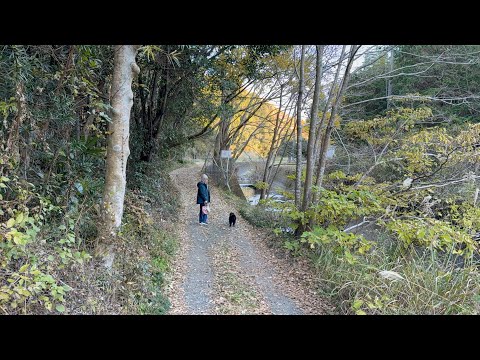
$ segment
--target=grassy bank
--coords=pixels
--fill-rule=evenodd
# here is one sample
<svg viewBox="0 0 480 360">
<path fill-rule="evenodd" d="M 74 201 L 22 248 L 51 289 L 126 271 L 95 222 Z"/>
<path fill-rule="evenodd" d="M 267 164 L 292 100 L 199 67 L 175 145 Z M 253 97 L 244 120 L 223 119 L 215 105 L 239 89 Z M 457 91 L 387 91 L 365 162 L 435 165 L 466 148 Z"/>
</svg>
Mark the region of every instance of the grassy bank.
<svg viewBox="0 0 480 360">
<path fill-rule="evenodd" d="M 361 256 L 356 256 L 353 261 L 345 257 L 334 244 L 319 244 L 313 249 L 294 236 L 276 230 L 286 226 L 287 222 L 278 212 L 268 211 L 265 206 L 251 206 L 238 201 L 242 216 L 255 226 L 270 229 L 277 234 L 272 243 L 278 248 L 282 248 L 294 257 L 308 258 L 314 270 L 318 283 L 319 295 L 329 299 L 331 303 L 336 305 L 337 312 L 341 314 L 478 314 L 480 310 L 480 276 L 476 263 L 466 263 L 464 267 L 456 266 L 454 261 L 447 261 L 445 254 L 433 249 L 424 248 L 420 251 L 411 249 L 407 251 L 391 238 L 383 230 L 370 251 Z"/>
</svg>

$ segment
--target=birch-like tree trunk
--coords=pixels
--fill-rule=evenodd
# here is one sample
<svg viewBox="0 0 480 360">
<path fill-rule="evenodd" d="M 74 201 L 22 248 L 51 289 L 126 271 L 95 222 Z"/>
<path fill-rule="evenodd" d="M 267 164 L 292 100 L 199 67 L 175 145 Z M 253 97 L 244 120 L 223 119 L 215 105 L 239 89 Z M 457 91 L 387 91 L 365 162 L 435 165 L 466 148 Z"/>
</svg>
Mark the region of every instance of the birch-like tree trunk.
<svg viewBox="0 0 480 360">
<path fill-rule="evenodd" d="M 97 249 L 97 254 L 104 258 L 106 266 L 110 268 L 113 262 L 113 241 L 121 225 L 124 208 L 124 200 L 126 185 L 126 169 L 128 157 L 130 153 L 129 144 L 129 130 L 130 114 L 133 101 L 133 92 L 131 87 L 134 76 L 138 74 L 140 70 L 135 61 L 139 45 L 115 45 L 115 51 L 113 76 L 111 90 L 112 113 L 108 139 L 105 182 L 103 201 L 103 223 L 101 242 Z"/>
<path fill-rule="evenodd" d="M 316 45 L 316 75 L 313 99 L 311 110 L 311 117 L 308 142 L 307 147 L 307 153 L 306 176 L 304 188 L 304 197 L 302 207 L 302 211 L 305 211 L 309 206 L 311 199 L 311 191 L 315 160 L 315 149 L 314 147 L 316 139 L 316 132 L 318 117 L 318 108 L 321 84 L 321 80 L 323 73 L 322 63 L 323 45 Z"/>
<path fill-rule="evenodd" d="M 325 171 L 326 163 L 326 155 L 327 153 L 331 135 L 333 129 L 335 117 L 342 100 L 343 95 L 348 83 L 350 75 L 350 71 L 355 55 L 358 50 L 359 46 L 352 45 L 349 56 L 348 61 L 340 88 L 332 106 L 331 112 L 329 118 L 328 124 L 326 128 L 325 133 L 322 139 L 319 156 L 319 163 L 318 167 L 317 172 L 316 186 L 320 188 L 322 185 Z M 314 203 L 316 203 L 318 198 L 315 194 L 314 199 Z"/>
<path fill-rule="evenodd" d="M 391 105 L 392 85 L 392 79 L 390 76 L 387 81 L 387 110 L 390 109 Z M 391 73 L 393 72 L 394 58 L 394 48 L 392 48 L 390 52 L 389 61 L 389 68 L 388 72 Z"/>
<path fill-rule="evenodd" d="M 301 57 L 299 75 L 299 87 L 297 105 L 297 143 L 296 166 L 295 195 L 295 206 L 300 207 L 301 181 L 302 165 L 301 167 L 302 153 L 302 130 L 301 115 L 302 105 L 304 86 L 304 63 L 305 47 L 303 44 L 301 47 Z"/>
</svg>

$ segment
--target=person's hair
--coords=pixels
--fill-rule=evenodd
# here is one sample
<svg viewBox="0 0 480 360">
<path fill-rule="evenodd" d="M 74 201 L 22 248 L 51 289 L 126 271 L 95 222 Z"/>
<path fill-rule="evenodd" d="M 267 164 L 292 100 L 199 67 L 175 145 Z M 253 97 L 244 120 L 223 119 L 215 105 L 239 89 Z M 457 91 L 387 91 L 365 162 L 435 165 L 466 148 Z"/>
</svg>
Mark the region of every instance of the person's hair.
<svg viewBox="0 0 480 360">
<path fill-rule="evenodd" d="M 208 176 L 206 174 L 202 174 L 201 179 L 202 181 L 207 180 L 208 180 Z"/>
</svg>

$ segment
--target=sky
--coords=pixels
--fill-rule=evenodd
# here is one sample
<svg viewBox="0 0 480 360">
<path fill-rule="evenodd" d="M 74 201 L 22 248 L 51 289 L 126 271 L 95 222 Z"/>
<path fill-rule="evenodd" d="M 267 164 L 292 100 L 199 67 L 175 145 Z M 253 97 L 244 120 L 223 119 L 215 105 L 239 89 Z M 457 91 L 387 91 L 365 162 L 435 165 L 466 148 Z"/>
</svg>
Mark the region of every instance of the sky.
<svg viewBox="0 0 480 360">
<path fill-rule="evenodd" d="M 352 65 L 352 71 L 353 71 L 364 63 L 365 58 L 364 53 L 369 50 L 376 45 L 362 45 L 358 51 L 359 56 L 355 59 Z M 310 115 L 309 112 L 310 103 L 309 105 L 308 101 L 302 112 L 302 117 L 307 119 Z M 277 107 L 279 107 L 279 99 L 274 99 L 268 102 Z M 328 76 L 326 80 L 333 81 L 333 75 L 331 75 L 329 80 Z M 286 101 L 284 97 L 283 104 L 285 104 L 287 100 Z M 349 48 L 348 46 L 345 52 L 348 52 Z M 325 83 L 324 79 L 321 83 Z M 266 90 L 264 95 L 268 93 Z M 340 51 L 340 48 L 337 50 Z M 344 64 L 346 63 L 344 60 Z M 249 89 L 251 90 L 251 86 Z M 334 70 L 336 69 L 331 69 Z M 311 99 L 311 94 L 310 97 Z"/>
</svg>

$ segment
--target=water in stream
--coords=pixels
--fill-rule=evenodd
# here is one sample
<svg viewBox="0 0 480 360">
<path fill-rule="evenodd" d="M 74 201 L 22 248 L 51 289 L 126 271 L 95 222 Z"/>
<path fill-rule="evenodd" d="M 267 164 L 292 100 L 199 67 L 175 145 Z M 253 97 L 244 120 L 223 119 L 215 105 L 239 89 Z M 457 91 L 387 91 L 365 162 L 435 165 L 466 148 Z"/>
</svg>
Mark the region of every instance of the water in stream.
<svg viewBox="0 0 480 360">
<path fill-rule="evenodd" d="M 241 189 L 244 194 L 246 199 L 248 200 L 251 205 L 257 205 L 260 199 L 260 197 L 261 191 L 255 188 L 253 184 L 240 184 Z M 283 196 L 272 191 L 271 191 L 268 197 L 271 198 L 275 199 L 277 201 L 281 202 L 285 201 Z"/>
</svg>

